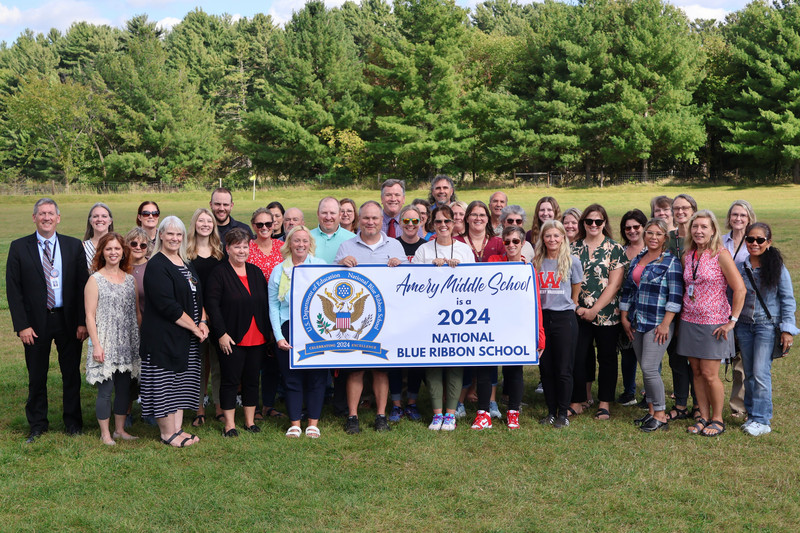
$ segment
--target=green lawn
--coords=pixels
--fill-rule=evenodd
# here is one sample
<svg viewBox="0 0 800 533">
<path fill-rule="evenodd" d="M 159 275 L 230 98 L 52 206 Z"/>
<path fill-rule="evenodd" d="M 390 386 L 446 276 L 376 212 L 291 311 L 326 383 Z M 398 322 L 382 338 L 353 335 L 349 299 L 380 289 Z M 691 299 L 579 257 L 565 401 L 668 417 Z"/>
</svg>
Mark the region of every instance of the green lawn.
<svg viewBox="0 0 800 533">
<path fill-rule="evenodd" d="M 716 440 L 685 434 L 686 421 L 672 424 L 669 432 L 649 435 L 637 431 L 630 422 L 642 412 L 634 407 L 612 407 L 612 420 L 602 423 L 582 414 L 567 429 L 559 431 L 535 423 L 544 413 L 543 397 L 533 394 L 539 371 L 527 369 L 522 428 L 512 433 L 498 423 L 489 431 L 474 434 L 463 420 L 451 435 L 426 430 L 429 410 L 425 392 L 421 403 L 426 424 L 403 421 L 386 435 L 368 429 L 358 436 L 347 436 L 326 407 L 321 425 L 322 439 L 286 440 L 284 423 L 265 422 L 261 434 L 222 439 L 220 425 L 212 421 L 198 431 L 202 442 L 186 450 L 169 449 L 156 441 L 157 430 L 138 421 L 131 431 L 144 438 L 110 448 L 101 445 L 94 416 L 94 388 L 82 388 L 86 434 L 71 438 L 60 433 L 60 377 L 55 357 L 50 358 L 50 432 L 30 447 L 23 443 L 28 430 L 24 414 L 27 380 L 21 346 L 13 332 L 3 289 L 0 319 L 0 531 L 93 531 L 103 529 L 147 531 L 343 530 L 358 531 L 691 531 L 718 529 L 737 531 L 796 531 L 800 520 L 800 468 L 799 425 L 800 371 L 795 365 L 796 353 L 776 363 L 773 373 L 775 413 L 772 434 L 755 439 L 738 431 L 738 421 L 726 415 L 727 433 Z M 759 219 L 773 225 L 776 245 L 783 251 L 797 288 L 800 239 L 796 238 L 800 185 L 763 188 L 705 187 L 689 190 L 673 187 L 627 186 L 602 189 L 563 190 L 528 187 L 509 190 L 510 199 L 530 212 L 540 195 L 554 195 L 563 208 L 601 202 L 613 217 L 617 237 L 619 216 L 636 206 L 648 213 L 651 196 L 689 191 L 703 208 L 710 208 L 723 218 L 731 201 L 742 197 L 752 203 Z M 136 197 L 122 195 L 56 197 L 62 211 L 61 232 L 81 238 L 89 206 L 97 200 L 111 205 L 118 231 L 126 231 L 134 223 L 136 208 L 142 199 L 156 199 L 163 215 L 176 214 L 187 220 L 196 207 L 208 205 L 208 194 L 187 193 Z M 235 192 L 234 217 L 247 222 L 253 209 L 274 200 L 305 210 L 308 226 L 316 227 L 315 202 L 324 195 L 349 196 L 359 201 L 378 197 L 377 193 L 353 190 L 325 191 L 282 189 L 272 192 Z M 1 197 L 0 202 L 0 266 L 4 267 L 10 241 L 35 230 L 30 218 L 34 197 Z M 460 191 L 460 200 L 488 199 L 491 190 Z M 375 413 L 362 413 L 362 428 L 369 425 Z M 407 192 L 407 200 L 428 195 L 423 190 Z M 665 359 L 664 376 L 669 394 L 672 382 Z M 474 417 L 475 405 L 467 405 L 468 414 Z"/>
</svg>

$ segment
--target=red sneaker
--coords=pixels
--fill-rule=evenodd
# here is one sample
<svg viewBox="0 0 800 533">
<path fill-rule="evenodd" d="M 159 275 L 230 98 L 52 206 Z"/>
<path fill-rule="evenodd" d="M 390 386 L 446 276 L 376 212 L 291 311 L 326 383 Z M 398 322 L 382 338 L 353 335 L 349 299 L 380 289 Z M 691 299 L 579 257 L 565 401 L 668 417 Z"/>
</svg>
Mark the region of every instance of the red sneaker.
<svg viewBox="0 0 800 533">
<path fill-rule="evenodd" d="M 492 423 L 490 415 L 487 411 L 479 410 L 475 419 L 475 420 L 470 428 L 476 430 L 491 429 L 492 427 Z"/>
<path fill-rule="evenodd" d="M 507 427 L 510 429 L 517 429 L 520 427 L 519 420 L 519 411 L 509 410 L 507 413 Z"/>
</svg>

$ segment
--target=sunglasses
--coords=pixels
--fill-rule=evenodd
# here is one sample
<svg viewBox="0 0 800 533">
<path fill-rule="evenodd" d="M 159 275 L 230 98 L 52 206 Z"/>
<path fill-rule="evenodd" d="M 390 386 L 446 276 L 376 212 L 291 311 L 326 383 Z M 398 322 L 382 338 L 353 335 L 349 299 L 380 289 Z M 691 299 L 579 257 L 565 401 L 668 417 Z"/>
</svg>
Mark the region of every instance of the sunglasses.
<svg viewBox="0 0 800 533">
<path fill-rule="evenodd" d="M 523 220 L 521 219 L 515 219 L 507 218 L 506 221 L 509 224 L 517 225 L 521 225 L 523 224 Z"/>
<path fill-rule="evenodd" d="M 405 225 L 418 225 L 420 221 L 418 218 L 404 218 L 400 221 Z"/>
<path fill-rule="evenodd" d="M 273 224 L 273 222 L 255 222 L 254 224 L 258 229 L 267 228 L 272 228 Z"/>
<path fill-rule="evenodd" d="M 586 218 L 588 219 L 584 219 L 584 224 L 588 226 L 592 226 L 593 225 L 597 226 L 601 226 L 605 223 L 605 219 L 592 219 Z"/>
<path fill-rule="evenodd" d="M 637 225 L 626 226 L 625 229 L 626 233 L 628 231 L 637 231 L 641 228 L 641 224 L 637 224 Z"/>
<path fill-rule="evenodd" d="M 146 217 L 151 216 L 155 217 L 159 217 L 160 215 L 160 211 L 142 211 L 140 214 L 141 216 Z"/>
<path fill-rule="evenodd" d="M 760 237 L 748 236 L 746 238 L 745 236 L 745 241 L 749 244 L 756 243 L 760 245 L 765 243 L 768 239 L 764 237 Z"/>
<path fill-rule="evenodd" d="M 453 220 L 451 219 L 437 219 L 439 220 L 434 220 L 434 224 L 438 224 L 436 225 L 443 224 L 449 224 L 453 223 Z"/>
<path fill-rule="evenodd" d="M 144 250 L 148 247 L 148 243 L 139 243 L 134 241 L 129 244 L 129 246 L 133 249 L 140 248 L 138 249 Z"/>
<path fill-rule="evenodd" d="M 513 239 L 508 239 L 503 241 L 504 245 L 507 246 L 512 245 L 510 244 L 519 245 L 522 241 L 518 238 L 511 238 Z"/>
</svg>

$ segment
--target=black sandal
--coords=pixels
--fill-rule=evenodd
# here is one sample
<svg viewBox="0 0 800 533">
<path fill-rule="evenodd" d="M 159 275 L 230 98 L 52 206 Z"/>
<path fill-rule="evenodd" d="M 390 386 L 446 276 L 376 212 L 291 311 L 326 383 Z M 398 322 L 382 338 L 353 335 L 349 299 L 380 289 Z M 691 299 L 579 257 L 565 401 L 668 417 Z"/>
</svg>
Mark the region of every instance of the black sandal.
<svg viewBox="0 0 800 533">
<path fill-rule="evenodd" d="M 603 408 L 598 408 L 594 416 L 595 421 L 596 420 L 601 420 L 605 421 L 610 419 L 610 413 L 607 409 Z M 608 418 L 599 418 L 603 416 L 605 416 Z"/>
<path fill-rule="evenodd" d="M 659 420 L 652 416 L 646 423 L 641 425 L 639 429 L 645 432 L 654 432 L 660 430 L 666 431 L 669 429 L 668 422 L 663 422 Z"/>
<path fill-rule="evenodd" d="M 179 446 L 174 446 L 171 444 L 173 440 L 183 433 L 182 430 L 173 434 L 169 439 L 165 439 L 161 438 L 160 441 L 164 444 L 171 447 L 181 447 L 185 447 L 187 441 L 193 441 L 193 436 L 183 439 Z"/>
<path fill-rule="evenodd" d="M 674 405 L 667 415 L 667 419 L 668 421 L 688 419 L 690 416 L 687 408 L 680 409 L 675 406 Z M 674 411 L 675 415 L 672 415 Z"/>
<path fill-rule="evenodd" d="M 724 422 L 716 420 L 712 420 L 705 426 L 701 432 L 702 435 L 708 437 L 716 437 L 720 435 L 725 432 L 725 426 Z M 711 429 L 715 433 L 709 433 L 705 431 Z"/>
<path fill-rule="evenodd" d="M 686 428 L 688 433 L 697 435 L 701 433 L 708 423 L 705 419 L 701 418 L 696 421 L 696 423 Z"/>
<path fill-rule="evenodd" d="M 199 427 L 205 424 L 205 415 L 201 414 L 197 414 L 194 418 L 191 424 L 194 427 Z"/>
</svg>

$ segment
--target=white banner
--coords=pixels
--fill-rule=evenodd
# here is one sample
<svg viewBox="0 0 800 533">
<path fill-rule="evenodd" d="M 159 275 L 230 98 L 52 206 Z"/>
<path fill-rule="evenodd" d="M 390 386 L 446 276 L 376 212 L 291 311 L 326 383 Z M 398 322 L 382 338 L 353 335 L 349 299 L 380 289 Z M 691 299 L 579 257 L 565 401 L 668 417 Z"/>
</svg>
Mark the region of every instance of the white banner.
<svg viewBox="0 0 800 533">
<path fill-rule="evenodd" d="M 302 265 L 294 268 L 292 276 L 290 334 L 291 368 L 352 368 L 420 366 L 517 365 L 538 364 L 537 339 L 538 335 L 537 288 L 533 266 L 521 263 L 477 263 L 456 266 L 404 265 L 393 267 L 370 265 L 353 268 L 325 265 Z"/>
</svg>

